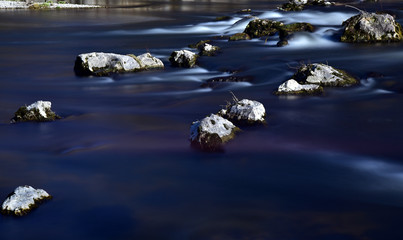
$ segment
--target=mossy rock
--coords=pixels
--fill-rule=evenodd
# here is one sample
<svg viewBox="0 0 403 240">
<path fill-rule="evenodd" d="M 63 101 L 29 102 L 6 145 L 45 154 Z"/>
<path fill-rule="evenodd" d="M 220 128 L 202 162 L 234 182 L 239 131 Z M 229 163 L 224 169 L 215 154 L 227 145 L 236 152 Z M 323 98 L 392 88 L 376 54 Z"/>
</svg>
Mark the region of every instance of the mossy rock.
<svg viewBox="0 0 403 240">
<path fill-rule="evenodd" d="M 244 33 L 248 34 L 251 38 L 257 38 L 265 36 L 271 36 L 277 33 L 282 26 L 284 26 L 284 23 L 276 21 L 265 19 L 255 19 L 251 21 L 250 21 L 248 25 L 246 27 L 244 31 Z"/>
<path fill-rule="evenodd" d="M 289 24 L 282 26 L 279 30 L 279 36 L 280 40 L 277 44 L 278 47 L 282 47 L 283 46 L 288 45 L 288 41 L 291 35 L 296 32 L 304 31 L 313 32 L 314 30 L 314 26 L 309 23 L 303 23 L 305 22 L 301 23 L 295 23 Z"/>
<path fill-rule="evenodd" d="M 229 41 L 234 41 L 247 40 L 251 40 L 251 37 L 246 33 L 237 33 L 229 37 Z"/>
<path fill-rule="evenodd" d="M 384 13 L 379 14 L 377 13 L 373 13 L 362 12 L 355 16 L 354 16 L 343 22 L 344 30 L 343 34 L 340 39 L 342 42 L 361 43 L 388 42 L 397 42 L 402 40 L 403 38 L 402 26 L 398 23 L 395 20 L 391 15 Z"/>
<path fill-rule="evenodd" d="M 62 118 L 49 109 L 45 109 L 45 110 L 47 117 L 42 116 L 37 108 L 29 110 L 28 111 L 27 106 L 22 106 L 15 112 L 14 116 L 11 120 L 11 123 L 24 122 L 46 122 L 53 121 Z"/>
<path fill-rule="evenodd" d="M 210 40 L 201 40 L 196 43 L 192 44 L 190 44 L 188 46 L 189 48 L 198 49 L 198 48 L 206 43 L 210 43 L 212 41 Z"/>
<path fill-rule="evenodd" d="M 289 3 L 291 2 L 287 3 L 286 3 L 282 5 L 279 9 L 285 11 L 301 11 L 303 10 L 305 5 L 300 5 L 293 3 Z"/>
</svg>

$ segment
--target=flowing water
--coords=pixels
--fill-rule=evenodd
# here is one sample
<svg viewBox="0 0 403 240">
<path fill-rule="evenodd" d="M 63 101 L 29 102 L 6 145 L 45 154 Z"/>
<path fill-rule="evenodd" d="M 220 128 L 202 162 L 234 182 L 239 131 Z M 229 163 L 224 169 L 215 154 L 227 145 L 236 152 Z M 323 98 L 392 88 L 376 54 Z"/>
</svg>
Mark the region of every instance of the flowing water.
<svg viewBox="0 0 403 240">
<path fill-rule="evenodd" d="M 329 239 L 402 239 L 403 197 L 403 82 L 402 77 L 403 45 L 399 43 L 369 45 L 339 43 L 342 21 L 358 13 L 354 9 L 338 6 L 327 8 L 312 8 L 299 12 L 282 12 L 275 10 L 281 1 L 239 1 L 75 1 L 79 3 L 109 4 L 111 8 L 84 10 L 30 11 L 1 10 L 0 16 L 0 199 L 4 199 L 15 187 L 26 184 L 46 190 L 55 197 L 24 217 L 0 216 L 0 239 L 267 239 L 272 240 Z M 245 128 L 234 140 L 225 145 L 223 152 L 207 153 L 189 147 L 189 129 L 191 122 L 218 111 L 231 97 L 230 90 L 240 99 L 246 98 L 263 102 L 268 114 L 266 126 Z M 279 97 L 272 94 L 277 87 L 291 76 L 301 62 L 322 62 L 347 71 L 360 79 L 360 86 L 343 89 L 327 89 L 325 95 L 312 97 Z M 148 52 L 162 59 L 166 66 L 164 70 L 99 77 L 77 77 L 72 69 L 77 54 L 98 51 L 137 55 Z M 242 32 L 249 20 L 247 13 L 236 13 L 243 8 L 252 8 L 252 15 L 291 23 L 303 21 L 312 23 L 317 29 L 312 33 L 297 33 L 286 47 L 276 48 L 277 37 L 247 41 L 229 42 L 217 36 Z M 222 49 L 216 57 L 201 57 L 199 67 L 191 69 L 172 68 L 168 60 L 170 53 L 202 39 L 210 39 Z M 56 122 L 8 124 L 19 106 L 38 100 L 52 100 L 52 109 L 64 118 Z M 378 3 L 358 4 L 361 8 L 371 11 L 389 11 L 403 24 L 403 4 L 398 1 L 383 1 Z M 231 75 L 247 77 L 251 82 L 224 83 L 202 88 L 207 79 Z M 215 17 L 230 15 L 230 20 L 216 22 Z"/>
</svg>

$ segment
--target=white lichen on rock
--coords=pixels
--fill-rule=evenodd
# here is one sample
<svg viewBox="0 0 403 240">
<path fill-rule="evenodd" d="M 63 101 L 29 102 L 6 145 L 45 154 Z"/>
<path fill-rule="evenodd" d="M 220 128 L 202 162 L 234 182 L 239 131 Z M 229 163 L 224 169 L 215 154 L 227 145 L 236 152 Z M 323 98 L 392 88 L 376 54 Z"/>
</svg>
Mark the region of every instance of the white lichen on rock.
<svg viewBox="0 0 403 240">
<path fill-rule="evenodd" d="M 45 190 L 41 189 L 36 189 L 30 186 L 18 186 L 14 191 L 4 202 L 2 205 L 2 213 L 7 214 L 13 214 L 19 216 L 21 216 L 28 213 L 32 208 L 36 207 L 37 204 L 46 199 L 50 199 L 52 197 Z"/>
<path fill-rule="evenodd" d="M 196 144 L 203 149 L 208 150 L 215 150 L 221 147 L 222 144 L 230 140 L 235 137 L 235 132 L 239 130 L 233 123 L 226 119 L 220 116 L 213 114 L 209 115 L 211 116 L 206 117 L 199 121 L 193 122 L 190 129 L 190 140 L 192 144 Z"/>
<path fill-rule="evenodd" d="M 296 81 L 294 79 L 290 79 L 278 86 L 277 94 L 296 94 L 294 95 L 302 94 L 300 95 L 309 94 L 314 94 L 323 92 L 323 88 L 316 84 L 300 84 Z"/>
<path fill-rule="evenodd" d="M 211 56 L 215 55 L 220 48 L 217 46 L 212 45 L 208 43 L 203 43 L 198 47 L 199 51 L 199 55 L 204 56 Z"/>
<path fill-rule="evenodd" d="M 163 68 L 165 66 L 159 58 L 153 57 L 150 53 L 146 53 L 141 55 L 137 57 L 132 54 L 124 55 L 112 53 L 93 52 L 89 53 L 81 54 L 77 56 L 74 69 L 78 75 L 86 75 L 105 76 L 111 73 L 116 73 L 135 72 L 139 71 L 159 68 Z"/>
<path fill-rule="evenodd" d="M 400 24 L 395 21 L 394 17 L 388 14 L 384 13 L 379 14 L 377 13 L 370 13 L 362 11 L 358 15 L 354 16 L 343 22 L 344 30 L 343 34 L 341 37 L 341 41 L 346 42 L 380 42 L 401 41 L 403 38 L 402 28 Z"/>
<path fill-rule="evenodd" d="M 239 101 L 234 99 L 234 102 L 227 105 L 225 109 L 222 109 L 219 113 L 219 115 L 232 121 L 235 121 L 241 123 L 251 124 L 260 123 L 264 123 L 265 121 L 266 112 L 264 107 L 262 103 L 252 100 L 244 99 Z"/>
<path fill-rule="evenodd" d="M 40 122 L 49 121 L 53 121 L 57 119 L 60 119 L 61 117 L 51 110 L 51 105 L 52 105 L 50 101 L 44 101 L 40 100 L 28 106 L 23 106 L 18 109 L 14 114 L 14 118 L 11 119 L 11 123 L 19 122 L 34 121 Z"/>
<path fill-rule="evenodd" d="M 180 67 L 185 67 L 190 68 L 194 66 L 195 66 L 198 56 L 198 55 L 190 51 L 186 50 L 180 50 L 178 51 L 174 51 L 171 55 L 169 59 L 169 60 L 173 66 Z"/>
<path fill-rule="evenodd" d="M 317 63 L 302 65 L 298 70 L 296 74 L 292 77 L 299 82 L 304 83 L 317 84 L 323 86 L 335 86 L 339 87 L 350 86 L 358 83 L 358 80 L 353 77 L 344 71 L 337 69 L 325 64 Z"/>
<path fill-rule="evenodd" d="M 159 59 L 153 56 L 149 53 L 144 53 L 144 54 L 137 56 L 137 57 L 140 62 L 142 68 L 147 70 L 150 69 L 157 69 L 164 68 L 164 66 L 163 62 Z"/>
</svg>

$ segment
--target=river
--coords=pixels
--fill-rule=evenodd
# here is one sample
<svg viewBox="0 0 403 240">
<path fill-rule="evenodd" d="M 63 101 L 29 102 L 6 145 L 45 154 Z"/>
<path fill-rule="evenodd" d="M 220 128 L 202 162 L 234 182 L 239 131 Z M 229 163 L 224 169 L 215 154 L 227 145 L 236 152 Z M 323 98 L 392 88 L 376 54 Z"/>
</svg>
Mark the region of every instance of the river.
<svg viewBox="0 0 403 240">
<path fill-rule="evenodd" d="M 402 239 L 401 220 L 403 216 L 403 88 L 402 75 L 403 47 L 401 43 L 367 45 L 338 42 L 342 22 L 357 13 L 355 9 L 339 6 L 310 8 L 300 12 L 281 12 L 275 9 L 281 1 L 126 1 L 75 1 L 79 3 L 109 4 L 110 8 L 82 10 L 29 11 L 25 10 L 0 10 L 0 199 L 4 199 L 18 185 L 29 185 L 47 190 L 54 198 L 22 218 L 0 215 L 0 240 L 31 239 L 164 239 L 183 240 L 187 239 L 348 240 Z M 231 97 L 230 90 L 240 99 L 247 98 L 263 102 L 267 112 L 267 125 L 246 128 L 220 152 L 208 153 L 192 148 L 188 139 L 191 123 L 221 109 Z M 321 62 L 347 71 L 361 80 L 360 85 L 352 88 L 329 88 L 323 96 L 303 97 L 278 97 L 273 94 L 279 84 L 290 78 L 299 64 Z M 166 67 L 162 70 L 100 77 L 77 77 L 73 70 L 75 58 L 79 54 L 95 51 L 138 55 L 149 52 L 163 61 Z M 297 33 L 286 47 L 276 48 L 276 37 L 248 41 L 230 42 L 217 36 L 242 32 L 250 19 L 243 18 L 249 14 L 236 12 L 249 7 L 255 16 L 287 22 L 311 22 L 317 29 L 312 33 Z M 170 53 L 203 39 L 212 39 L 222 50 L 217 56 L 200 58 L 199 66 L 191 69 L 172 68 L 168 60 Z M 64 118 L 55 122 L 8 124 L 14 113 L 21 106 L 38 100 L 51 100 L 53 110 Z M 382 1 L 373 3 L 349 3 L 369 11 L 387 11 L 395 15 L 398 22 L 403 23 L 403 3 L 399 1 Z M 248 77 L 249 82 L 224 83 L 202 88 L 207 79 L 232 75 Z M 230 20 L 216 22 L 215 17 L 225 15 L 232 16 Z"/>
</svg>

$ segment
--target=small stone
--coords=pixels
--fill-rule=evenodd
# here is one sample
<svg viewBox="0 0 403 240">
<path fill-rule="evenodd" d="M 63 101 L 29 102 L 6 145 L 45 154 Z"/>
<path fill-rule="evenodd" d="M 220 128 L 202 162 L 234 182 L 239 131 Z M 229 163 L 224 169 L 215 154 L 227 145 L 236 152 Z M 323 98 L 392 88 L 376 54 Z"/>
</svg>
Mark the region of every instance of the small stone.
<svg viewBox="0 0 403 240">
<path fill-rule="evenodd" d="M 252 125 L 258 123 L 264 123 L 266 114 L 265 109 L 262 103 L 252 100 L 244 99 L 239 101 L 235 101 L 227 105 L 226 108 L 221 110 L 218 114 L 223 117 L 228 119 L 228 120 L 242 124 Z"/>
<path fill-rule="evenodd" d="M 26 214 L 34 208 L 42 201 L 52 197 L 45 190 L 41 189 L 36 189 L 30 186 L 18 186 L 14 191 L 4 202 L 2 205 L 2 214 L 12 214 L 17 216 L 21 216 Z"/>
<path fill-rule="evenodd" d="M 33 121 L 40 122 L 53 121 L 57 119 L 58 119 L 62 118 L 59 116 L 51 110 L 51 102 L 49 101 L 42 101 L 40 100 L 28 106 L 23 106 L 18 109 L 15 113 L 13 118 L 11 119 L 11 123 L 22 122 Z"/>
<path fill-rule="evenodd" d="M 374 13 L 370 13 L 362 11 L 361 13 L 357 15 L 350 18 L 343 23 L 344 29 L 343 35 L 341 37 L 341 41 L 344 42 L 369 43 L 374 42 L 394 42 L 403 40 L 402 26 L 395 21 L 394 17 L 388 14 L 384 13 L 380 14 Z"/>
<path fill-rule="evenodd" d="M 227 142 L 235 137 L 235 133 L 240 130 L 233 123 L 215 114 L 211 114 L 210 116 L 206 117 L 199 121 L 193 122 L 190 131 L 190 141 L 195 145 L 199 147 L 204 150 L 213 150 L 211 151 L 219 150 L 222 146 L 222 144 Z"/>
<path fill-rule="evenodd" d="M 181 50 L 177 51 L 174 51 L 171 55 L 169 59 L 169 60 L 173 66 L 191 68 L 195 66 L 197 61 L 198 55 L 190 51 L 186 50 Z"/>
<path fill-rule="evenodd" d="M 210 40 L 201 40 L 198 42 L 193 44 L 189 44 L 188 47 L 191 48 L 197 49 L 202 45 L 205 43 L 209 43 L 212 41 Z"/>
<path fill-rule="evenodd" d="M 316 84 L 323 86 L 338 87 L 345 87 L 358 84 L 359 82 L 358 80 L 350 75 L 346 72 L 332 67 L 325 64 L 317 63 L 302 65 L 297 71 L 292 78 L 301 83 L 305 83 Z"/>
<path fill-rule="evenodd" d="M 323 88 L 320 86 L 316 84 L 300 84 L 296 81 L 294 79 L 290 79 L 285 82 L 278 87 L 278 91 L 275 93 L 278 95 L 289 95 L 287 94 L 294 95 L 309 95 L 318 94 L 323 92 Z"/>
<path fill-rule="evenodd" d="M 246 40 L 250 40 L 251 38 L 248 34 L 244 33 L 237 33 L 229 37 L 229 41 L 233 41 Z"/>
<path fill-rule="evenodd" d="M 202 56 L 213 56 L 217 54 L 217 52 L 220 48 L 218 46 L 214 46 L 210 44 L 206 43 L 204 43 L 198 47 L 199 51 L 199 55 Z"/>
<path fill-rule="evenodd" d="M 137 56 L 137 57 L 140 62 L 142 69 L 148 70 L 153 69 L 160 69 L 164 68 L 164 66 L 163 62 L 159 59 L 155 57 L 154 57 L 149 53 L 144 53 L 144 54 Z"/>
</svg>

